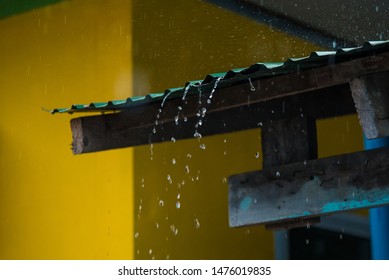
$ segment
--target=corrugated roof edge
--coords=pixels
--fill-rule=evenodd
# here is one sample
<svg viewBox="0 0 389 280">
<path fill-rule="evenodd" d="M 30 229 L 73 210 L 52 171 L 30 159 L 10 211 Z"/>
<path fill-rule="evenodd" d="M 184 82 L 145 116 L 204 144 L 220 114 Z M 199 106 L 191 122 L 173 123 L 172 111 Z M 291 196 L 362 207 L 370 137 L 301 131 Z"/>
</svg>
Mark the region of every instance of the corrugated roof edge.
<svg viewBox="0 0 389 280">
<path fill-rule="evenodd" d="M 389 40 L 385 41 L 370 41 L 361 46 L 353 48 L 341 48 L 335 51 L 322 51 L 312 52 L 309 56 L 300 58 L 290 58 L 283 62 L 256 63 L 246 68 L 233 69 L 226 72 L 212 74 L 208 74 L 203 80 L 192 81 L 186 82 L 183 87 L 166 89 L 164 93 L 151 93 L 145 96 L 130 97 L 125 100 L 115 100 L 104 102 L 93 102 L 88 105 L 75 104 L 68 108 L 57 108 L 50 111 L 53 114 L 57 113 L 94 112 L 120 111 L 134 107 L 156 102 L 163 102 L 170 99 L 179 98 L 185 98 L 187 95 L 198 94 L 201 87 L 201 92 L 211 91 L 217 81 L 217 87 L 221 88 L 240 83 L 248 79 L 254 80 L 277 75 L 281 75 L 326 65 L 330 62 L 334 64 L 339 63 L 360 57 L 389 50 Z"/>
</svg>

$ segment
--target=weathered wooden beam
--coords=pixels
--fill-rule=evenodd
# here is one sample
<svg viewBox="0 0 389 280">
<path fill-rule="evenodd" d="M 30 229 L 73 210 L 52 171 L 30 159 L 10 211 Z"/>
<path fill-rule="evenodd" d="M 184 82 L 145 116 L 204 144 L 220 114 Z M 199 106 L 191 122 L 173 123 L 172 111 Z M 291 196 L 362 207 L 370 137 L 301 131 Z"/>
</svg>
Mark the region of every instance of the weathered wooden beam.
<svg viewBox="0 0 389 280">
<path fill-rule="evenodd" d="M 232 227 L 288 221 L 298 218 L 310 218 L 353 209 L 376 207 L 389 204 L 389 149 L 385 148 L 348 154 L 327 158 L 275 167 L 260 171 L 230 176 L 229 181 L 229 222 Z"/>
<path fill-rule="evenodd" d="M 263 162 L 263 168 L 268 168 L 306 160 L 317 159 L 317 143 L 316 120 L 310 117 L 304 116 L 296 116 L 296 117 L 275 121 L 266 122 L 261 130 Z"/>
<path fill-rule="evenodd" d="M 350 86 L 357 110 L 362 128 L 367 138 L 370 139 L 389 136 L 389 72 L 387 72 L 365 75 L 361 77 L 356 77 L 350 81 Z"/>
<path fill-rule="evenodd" d="M 261 127 L 266 122 L 286 119 L 297 116 L 308 116 L 314 118 L 324 118 L 355 113 L 355 108 L 348 83 L 338 86 L 286 97 L 253 104 L 249 103 L 245 106 L 230 109 L 223 111 L 211 112 L 207 111 L 204 117 L 195 115 L 200 111 L 199 99 L 188 99 L 185 105 L 182 101 L 172 100 L 166 103 L 160 115 L 158 126 L 154 125 L 160 104 L 155 104 L 151 111 L 151 106 L 134 108 L 134 110 L 117 113 L 76 118 L 71 121 L 71 126 L 73 134 L 73 152 L 77 154 L 155 143 L 170 140 L 172 136 L 177 140 L 190 138 L 194 137 L 195 126 L 201 118 L 203 125 L 197 129 L 204 136 L 211 135 Z M 215 101 L 223 96 L 214 95 Z M 178 115 L 178 126 L 174 121 Z M 178 106 L 182 106 L 182 111 L 177 110 Z M 156 128 L 156 133 L 151 132 Z"/>
</svg>

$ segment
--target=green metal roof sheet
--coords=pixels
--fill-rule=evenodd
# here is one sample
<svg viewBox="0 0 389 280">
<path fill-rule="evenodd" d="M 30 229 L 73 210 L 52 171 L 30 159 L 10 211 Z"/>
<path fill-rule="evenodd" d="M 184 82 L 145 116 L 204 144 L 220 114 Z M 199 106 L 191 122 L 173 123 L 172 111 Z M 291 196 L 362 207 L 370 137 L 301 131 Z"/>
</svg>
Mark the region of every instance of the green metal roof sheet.
<svg viewBox="0 0 389 280">
<path fill-rule="evenodd" d="M 125 100 L 116 100 L 105 102 L 95 102 L 85 105 L 76 104 L 68 108 L 59 108 L 49 111 L 53 113 L 99 112 L 127 110 L 134 107 L 156 102 L 163 102 L 170 99 L 179 98 L 185 98 L 186 95 L 199 94 L 199 86 L 201 86 L 201 92 L 211 92 L 217 81 L 217 87 L 221 88 L 245 82 L 249 79 L 256 80 L 273 76 L 286 74 L 330 64 L 335 64 L 389 50 L 389 40 L 385 41 L 373 41 L 367 42 L 362 46 L 351 48 L 341 48 L 335 51 L 320 51 L 312 52 L 310 56 L 299 58 L 290 58 L 284 62 L 256 63 L 247 68 L 232 69 L 226 72 L 211 74 L 207 75 L 204 80 L 187 82 L 184 87 L 167 89 L 164 93 L 151 93 L 145 96 L 130 97 Z"/>
</svg>

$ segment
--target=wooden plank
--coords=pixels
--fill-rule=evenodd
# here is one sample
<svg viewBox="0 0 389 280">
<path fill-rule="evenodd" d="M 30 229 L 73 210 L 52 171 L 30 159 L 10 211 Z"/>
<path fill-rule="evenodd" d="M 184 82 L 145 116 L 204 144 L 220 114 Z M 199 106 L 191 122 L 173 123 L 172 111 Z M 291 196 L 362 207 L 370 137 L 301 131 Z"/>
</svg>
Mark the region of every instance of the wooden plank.
<svg viewBox="0 0 389 280">
<path fill-rule="evenodd" d="M 357 110 L 362 128 L 367 138 L 370 139 L 389 136 L 389 72 L 383 72 L 381 73 L 371 74 L 355 78 L 350 81 L 350 86 Z"/>
<path fill-rule="evenodd" d="M 263 168 L 267 168 L 306 160 L 317 159 L 317 146 L 316 123 L 315 119 L 305 116 L 296 116 L 296 117 L 275 121 L 266 122 L 261 130 L 263 162 Z"/>
<path fill-rule="evenodd" d="M 151 114 L 146 108 L 134 108 L 134 111 L 75 118 L 71 122 L 73 134 L 73 152 L 77 154 L 155 143 L 170 140 L 173 136 L 176 140 L 193 138 L 196 124 L 200 118 L 189 109 L 193 106 L 189 103 L 196 102 L 196 112 L 199 112 L 198 99 L 193 101 L 188 99 L 188 103 L 182 106 L 182 111 L 178 114 L 178 108 L 183 102 L 167 102 L 160 115 L 159 123 L 156 129 L 157 133 L 152 133 L 156 119 L 156 114 L 160 105 L 155 103 Z M 286 119 L 296 116 L 309 116 L 313 118 L 322 118 L 355 113 L 355 108 L 348 84 L 329 88 L 259 103 L 249 104 L 245 106 L 216 112 L 207 112 L 202 120 L 203 124 L 198 130 L 203 136 L 211 135 L 261 127 L 265 122 Z M 179 114 L 178 126 L 172 120 Z M 219 97 L 215 95 L 215 100 Z M 186 123 L 183 118 L 187 118 Z"/>
<path fill-rule="evenodd" d="M 288 221 L 295 219 L 316 217 L 353 209 L 377 207 L 389 204 L 389 148 L 381 149 L 360 152 L 276 167 L 260 171 L 230 176 L 229 181 L 229 222 L 232 227 Z"/>
</svg>

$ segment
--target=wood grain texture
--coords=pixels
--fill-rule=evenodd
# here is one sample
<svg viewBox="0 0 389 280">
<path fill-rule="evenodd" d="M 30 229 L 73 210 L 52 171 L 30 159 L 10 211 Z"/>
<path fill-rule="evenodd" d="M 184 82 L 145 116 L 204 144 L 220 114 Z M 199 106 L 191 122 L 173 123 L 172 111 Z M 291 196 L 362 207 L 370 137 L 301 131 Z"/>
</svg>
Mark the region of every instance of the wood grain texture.
<svg viewBox="0 0 389 280">
<path fill-rule="evenodd" d="M 315 217 L 353 209 L 376 207 L 389 204 L 389 149 L 385 148 L 360 152 L 276 167 L 256 172 L 252 172 L 231 176 L 229 180 L 229 221 L 231 227 L 236 227 L 255 224 L 262 224 L 287 221 L 298 219 Z"/>
</svg>

